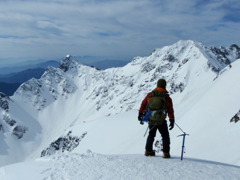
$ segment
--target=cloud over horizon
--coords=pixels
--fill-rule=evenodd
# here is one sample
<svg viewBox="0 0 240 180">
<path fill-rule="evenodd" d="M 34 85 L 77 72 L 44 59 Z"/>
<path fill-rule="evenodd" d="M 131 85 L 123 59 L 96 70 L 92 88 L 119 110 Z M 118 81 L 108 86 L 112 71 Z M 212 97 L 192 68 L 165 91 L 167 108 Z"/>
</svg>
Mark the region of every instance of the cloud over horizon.
<svg viewBox="0 0 240 180">
<path fill-rule="evenodd" d="M 15 0 L 8 0 L 6 1 L 0 1 L 0 59 L 24 57 L 27 58 L 55 58 L 64 56 L 68 54 L 76 55 L 107 56 L 117 59 L 128 59 L 135 56 L 141 56 L 150 54 L 153 49 L 174 43 L 179 40 L 192 39 L 207 45 L 223 46 L 228 46 L 234 43 L 237 44 L 240 42 L 240 0 L 216 0 L 210 1 L 190 0 L 182 1 L 174 0 L 170 2 L 165 0 L 71 0 L 67 1 L 59 0 L 48 1 L 44 0 L 23 0 L 19 1 Z"/>
</svg>

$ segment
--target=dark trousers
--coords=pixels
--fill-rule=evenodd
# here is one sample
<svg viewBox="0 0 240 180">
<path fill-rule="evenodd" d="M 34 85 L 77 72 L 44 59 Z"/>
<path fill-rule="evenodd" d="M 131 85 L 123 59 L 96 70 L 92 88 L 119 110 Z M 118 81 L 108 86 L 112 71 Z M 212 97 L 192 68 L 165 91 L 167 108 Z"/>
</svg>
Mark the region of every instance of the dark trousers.
<svg viewBox="0 0 240 180">
<path fill-rule="evenodd" d="M 154 139 L 156 135 L 157 130 L 159 131 L 162 137 L 163 148 L 163 152 L 168 153 L 169 153 L 170 149 L 170 140 L 168 128 L 166 120 L 160 125 L 154 126 L 149 125 L 149 133 L 146 144 L 146 147 L 145 147 L 147 151 L 152 151 L 153 149 L 153 145 Z"/>
</svg>

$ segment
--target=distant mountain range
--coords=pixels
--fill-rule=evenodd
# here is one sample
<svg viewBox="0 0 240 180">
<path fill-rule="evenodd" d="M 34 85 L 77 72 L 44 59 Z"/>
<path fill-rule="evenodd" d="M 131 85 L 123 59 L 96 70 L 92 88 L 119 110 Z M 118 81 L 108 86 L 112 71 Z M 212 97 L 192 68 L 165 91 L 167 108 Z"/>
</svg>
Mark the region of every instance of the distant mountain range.
<svg viewBox="0 0 240 180">
<path fill-rule="evenodd" d="M 32 78 L 40 78 L 48 66 L 58 67 L 59 62 L 51 60 L 46 62 L 28 65 L 21 66 L 17 66 L 0 68 L 0 92 L 2 92 L 8 95 L 9 96 L 13 95 L 14 93 L 21 84 L 27 81 Z"/>
<path fill-rule="evenodd" d="M 54 60 L 49 60 L 49 61 L 38 63 L 30 64 L 30 63 L 28 64 L 12 66 L 2 67 L 0 67 L 0 76 L 5 75 L 11 75 L 13 73 L 18 73 L 22 71 L 24 71 L 28 69 L 36 69 L 41 68 L 45 69 L 49 66 L 57 67 L 59 63 L 60 62 L 58 62 Z"/>
<path fill-rule="evenodd" d="M 21 84 L 22 83 L 8 83 L 0 82 L 0 92 L 2 92 L 10 96 L 13 95 L 16 90 Z"/>
<path fill-rule="evenodd" d="M 2 75 L 0 75 L 0 82 L 9 83 L 21 83 L 25 82 L 30 79 L 33 78 L 37 78 L 37 79 L 41 77 L 45 70 L 44 68 L 36 68 L 34 69 L 28 69 L 20 72 L 8 74 Z"/>
</svg>

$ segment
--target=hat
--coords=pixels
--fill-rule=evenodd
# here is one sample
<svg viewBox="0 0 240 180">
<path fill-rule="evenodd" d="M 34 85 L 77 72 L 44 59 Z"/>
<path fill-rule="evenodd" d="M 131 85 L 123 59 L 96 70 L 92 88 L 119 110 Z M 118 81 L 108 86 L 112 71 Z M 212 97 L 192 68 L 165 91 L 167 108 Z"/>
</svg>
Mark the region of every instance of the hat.
<svg viewBox="0 0 240 180">
<path fill-rule="evenodd" d="M 165 90 L 166 86 L 166 81 L 163 79 L 159 79 L 157 83 L 157 87 L 164 88 Z"/>
</svg>

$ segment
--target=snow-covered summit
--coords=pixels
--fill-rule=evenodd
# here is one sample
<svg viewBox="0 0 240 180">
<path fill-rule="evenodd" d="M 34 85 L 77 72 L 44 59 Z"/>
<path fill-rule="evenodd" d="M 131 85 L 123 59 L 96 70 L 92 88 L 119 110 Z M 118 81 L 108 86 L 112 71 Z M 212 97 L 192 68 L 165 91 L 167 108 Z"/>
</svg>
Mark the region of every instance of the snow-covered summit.
<svg viewBox="0 0 240 180">
<path fill-rule="evenodd" d="M 65 72 L 71 69 L 78 69 L 76 68 L 80 65 L 79 64 L 76 60 L 75 61 L 71 55 L 67 55 L 61 62 L 60 61 L 59 68 Z"/>
<path fill-rule="evenodd" d="M 226 48 L 222 46 L 219 48 L 212 46 L 209 47 L 205 46 L 201 43 L 194 41 L 190 40 L 184 41 L 182 40 L 170 46 L 168 46 L 158 49 L 157 49 L 151 54 L 155 57 L 159 57 L 163 54 L 167 57 L 162 59 L 172 61 L 179 59 L 183 56 L 186 60 L 189 59 L 200 59 L 198 58 L 206 59 L 208 63 L 207 63 L 211 68 L 217 72 L 218 72 L 226 66 L 233 62 L 240 57 L 240 48 L 235 44 L 231 45 L 231 46 Z M 178 57 L 179 58 L 174 58 L 174 57 Z"/>
</svg>

